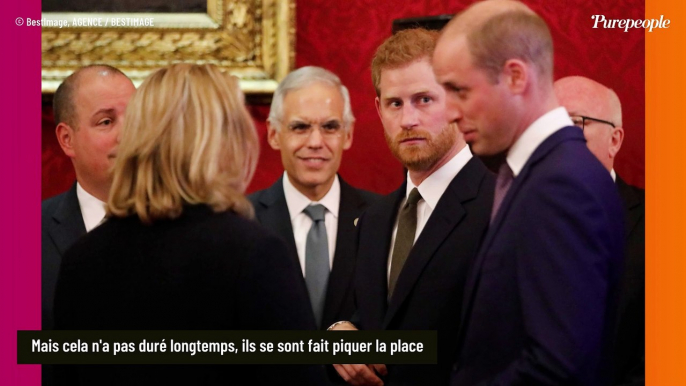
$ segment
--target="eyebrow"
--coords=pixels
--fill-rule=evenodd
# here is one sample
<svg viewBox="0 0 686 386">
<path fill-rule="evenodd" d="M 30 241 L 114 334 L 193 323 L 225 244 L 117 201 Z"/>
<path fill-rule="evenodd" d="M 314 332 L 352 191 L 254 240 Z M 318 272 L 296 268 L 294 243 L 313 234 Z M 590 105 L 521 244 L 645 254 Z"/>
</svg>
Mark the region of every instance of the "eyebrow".
<svg viewBox="0 0 686 386">
<path fill-rule="evenodd" d="M 93 117 L 95 117 L 104 114 L 109 114 L 114 115 L 116 111 L 114 108 L 104 108 L 106 109 L 101 109 L 95 112 L 92 116 Z"/>
<path fill-rule="evenodd" d="M 288 125 L 301 124 L 305 124 L 310 125 L 314 122 L 311 120 L 307 120 L 299 118 L 295 118 L 289 121 L 288 120 Z M 331 123 L 335 122 L 338 123 L 342 122 L 342 118 L 328 118 L 320 121 L 325 124 L 327 123 Z"/>
</svg>

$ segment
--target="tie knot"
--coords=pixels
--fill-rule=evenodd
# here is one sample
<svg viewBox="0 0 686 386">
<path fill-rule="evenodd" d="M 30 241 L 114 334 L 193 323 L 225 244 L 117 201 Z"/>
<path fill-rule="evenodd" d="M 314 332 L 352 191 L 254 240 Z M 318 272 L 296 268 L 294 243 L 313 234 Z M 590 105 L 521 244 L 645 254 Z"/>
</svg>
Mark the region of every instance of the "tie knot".
<svg viewBox="0 0 686 386">
<path fill-rule="evenodd" d="M 417 188 L 413 188 L 413 189 L 410 193 L 407 200 L 407 205 L 415 205 L 419 202 L 418 201 L 422 199 L 422 197 Z"/>
<path fill-rule="evenodd" d="M 325 210 L 326 210 L 324 206 L 320 204 L 316 204 L 314 205 L 310 205 L 303 210 L 303 212 L 311 218 L 315 222 L 324 220 Z"/>
</svg>

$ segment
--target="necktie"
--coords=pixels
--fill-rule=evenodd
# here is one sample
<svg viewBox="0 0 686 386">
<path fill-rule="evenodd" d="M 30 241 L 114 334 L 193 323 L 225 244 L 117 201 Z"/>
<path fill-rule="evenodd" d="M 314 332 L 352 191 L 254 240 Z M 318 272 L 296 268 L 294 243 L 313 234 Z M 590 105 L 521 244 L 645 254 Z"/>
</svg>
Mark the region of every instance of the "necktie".
<svg viewBox="0 0 686 386">
<path fill-rule="evenodd" d="M 398 278 L 413 245 L 415 238 L 417 223 L 417 203 L 422 197 L 416 187 L 411 192 L 405 204 L 400 212 L 398 222 L 398 227 L 396 235 L 392 257 L 389 279 L 388 297 L 391 297 L 395 288 Z"/>
<path fill-rule="evenodd" d="M 325 224 L 325 207 L 320 204 L 307 206 L 303 212 L 310 217 L 313 221 L 312 225 L 307 235 L 305 251 L 305 279 L 309 295 L 317 326 L 320 326 L 323 313 L 329 274 L 329 254 L 328 239 Z"/>
<path fill-rule="evenodd" d="M 500 167 L 496 179 L 493 208 L 491 215 L 491 223 L 492 223 L 499 209 L 506 194 L 510 187 L 513 180 L 513 175 L 512 171 L 507 162 L 503 162 Z"/>
</svg>

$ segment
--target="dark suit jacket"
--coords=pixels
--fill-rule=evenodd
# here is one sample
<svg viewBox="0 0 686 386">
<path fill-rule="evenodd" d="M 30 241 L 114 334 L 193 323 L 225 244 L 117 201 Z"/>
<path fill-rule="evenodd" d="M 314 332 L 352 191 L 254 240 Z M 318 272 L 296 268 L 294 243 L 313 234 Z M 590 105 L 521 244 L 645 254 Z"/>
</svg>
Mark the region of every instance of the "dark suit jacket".
<svg viewBox="0 0 686 386">
<path fill-rule="evenodd" d="M 151 225 L 143 225 L 137 216 L 111 219 L 80 239 L 64 256 L 55 296 L 55 329 L 74 330 L 245 330 L 314 329 L 311 312 L 304 287 L 300 285 L 300 270 L 287 255 L 282 241 L 253 221 L 242 218 L 230 212 L 214 213 L 206 206 L 185 206 L 181 216 L 177 219 L 156 221 Z M 140 366 L 62 366 L 57 373 L 61 384 L 76 385 L 184 384 L 225 385 L 279 384 L 285 379 L 292 379 L 293 384 L 321 385 L 327 383 L 322 367 L 308 366 L 293 366 L 269 370 L 261 366 L 189 366 Z"/>
<path fill-rule="evenodd" d="M 53 328 L 53 314 L 54 292 L 62 256 L 75 241 L 86 233 L 85 227 L 76 192 L 76 182 L 70 190 L 42 202 L 41 229 L 42 255 L 42 278 L 42 328 L 46 330 Z"/>
<path fill-rule="evenodd" d="M 380 198 L 377 194 L 354 188 L 348 184 L 339 177 L 341 191 L 335 254 L 327 288 L 324 311 L 320 328 L 325 329 L 333 323 L 342 320 L 349 320 L 355 310 L 353 297 L 352 280 L 355 267 L 355 252 L 356 238 L 355 221 L 362 213 L 368 205 Z M 291 257 L 296 264 L 300 266 L 295 243 L 291 221 L 283 189 L 282 177 L 269 188 L 254 193 L 248 197 L 253 204 L 257 220 L 263 225 L 280 236 L 286 242 Z M 304 280 L 301 276 L 304 286 Z"/>
<path fill-rule="evenodd" d="M 359 321 L 359 328 L 367 330 L 438 330 L 438 366 L 412 365 L 387 365 L 389 373 L 385 385 L 439 385 L 448 383 L 450 367 L 455 359 L 460 308 L 467 271 L 476 254 L 479 243 L 487 228 L 493 200 L 494 178 L 479 159 L 474 156 L 462 169 L 451 182 L 437 204 L 408 257 L 399 278 L 392 298 L 388 301 L 387 268 L 393 229 L 399 211 L 399 207 L 406 193 L 406 183 L 366 211 L 358 223 L 359 233 L 358 263 L 355 281 Z"/>
<path fill-rule="evenodd" d="M 467 283 L 463 308 L 463 326 L 460 355 L 452 377 L 452 385 L 603 385 L 608 384 L 613 333 L 616 321 L 616 310 L 623 252 L 623 213 L 619 196 L 607 171 L 587 149 L 582 132 L 574 127 L 566 127 L 554 133 L 538 146 L 513 182 L 487 234 Z"/>
<path fill-rule="evenodd" d="M 641 385 L 645 383 L 645 191 L 627 184 L 617 175 L 616 184 L 624 204 L 626 228 L 626 240 L 625 263 L 620 301 L 618 331 L 615 346 L 615 385 Z"/>
</svg>

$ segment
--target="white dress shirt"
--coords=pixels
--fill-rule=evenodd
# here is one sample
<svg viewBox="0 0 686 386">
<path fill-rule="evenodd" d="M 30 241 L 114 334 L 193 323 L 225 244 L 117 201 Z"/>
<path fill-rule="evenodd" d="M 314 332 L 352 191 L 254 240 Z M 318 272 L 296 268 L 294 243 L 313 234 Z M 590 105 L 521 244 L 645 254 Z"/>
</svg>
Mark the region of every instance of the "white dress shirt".
<svg viewBox="0 0 686 386">
<path fill-rule="evenodd" d="M 564 107 L 558 107 L 541 116 L 528 127 L 511 147 L 507 155 L 506 160 L 513 173 L 513 177 L 517 177 L 530 157 L 539 145 L 552 134 L 564 127 L 574 125 Z"/>
<path fill-rule="evenodd" d="M 411 191 L 416 187 L 422 198 L 417 205 L 417 224 L 414 241 L 416 242 L 441 197 L 454 178 L 472 157 L 472 153 L 467 145 L 460 151 L 453 158 L 425 179 L 419 186 L 415 186 L 412 182 L 408 171 L 405 197 L 398 209 L 398 214 L 407 200 Z M 396 217 L 392 235 L 390 251 L 387 266 L 387 275 L 390 275 L 390 270 L 393 252 L 398 226 L 398 215 Z"/>
<path fill-rule="evenodd" d="M 106 213 L 105 206 L 106 204 L 84 190 L 81 185 L 77 181 L 77 196 L 86 231 L 89 232 L 102 223 L 105 218 Z"/>
<path fill-rule="evenodd" d="M 337 175 L 329 191 L 320 201 L 313 202 L 293 186 L 288 177 L 287 173 L 284 173 L 283 186 L 285 197 L 291 220 L 298 257 L 300 262 L 303 275 L 305 275 L 305 251 L 307 235 L 313 223 L 312 219 L 302 211 L 308 206 L 315 204 L 321 204 L 326 208 L 325 215 L 325 222 L 329 251 L 329 268 L 331 269 L 335 252 L 337 233 L 338 219 L 340 200 L 340 183 Z"/>
</svg>

